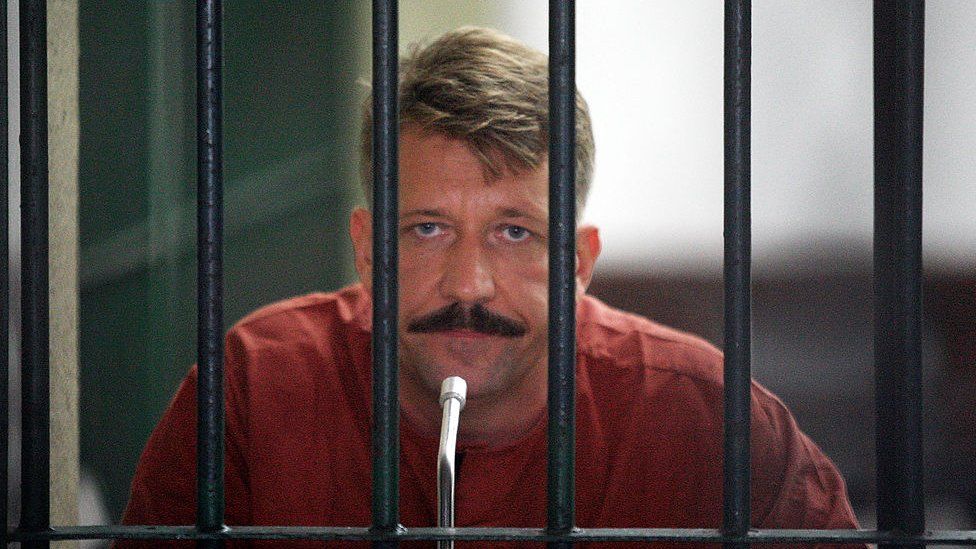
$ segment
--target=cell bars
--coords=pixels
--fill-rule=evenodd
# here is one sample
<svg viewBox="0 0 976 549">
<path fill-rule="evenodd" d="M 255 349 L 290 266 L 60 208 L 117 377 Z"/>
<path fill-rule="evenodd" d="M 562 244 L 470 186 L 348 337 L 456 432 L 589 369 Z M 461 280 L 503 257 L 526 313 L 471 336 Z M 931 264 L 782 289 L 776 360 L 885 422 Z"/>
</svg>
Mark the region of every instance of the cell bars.
<svg viewBox="0 0 976 549">
<path fill-rule="evenodd" d="M 575 199 L 575 29 L 573 0 L 550 0 L 550 278 L 548 511 L 546 528 L 405 528 L 399 524 L 399 410 L 397 376 L 397 247 L 398 45 L 396 0 L 373 0 L 374 311 L 373 482 L 372 527 L 224 526 L 221 218 L 221 1 L 201 0 L 197 3 L 198 161 L 198 350 L 199 356 L 198 513 L 196 526 L 103 526 L 51 528 L 49 509 L 48 286 L 46 46 L 46 0 L 21 1 L 21 43 L 23 248 L 23 510 L 19 529 L 5 533 L 5 542 L 21 542 L 30 547 L 46 547 L 52 539 L 189 539 L 213 546 L 232 539 L 366 540 L 385 547 L 409 540 L 453 540 L 534 541 L 563 546 L 576 542 L 617 541 L 721 542 L 732 548 L 754 543 L 871 543 L 920 546 L 929 543 L 976 545 L 976 531 L 925 531 L 922 491 L 921 384 L 921 198 L 923 42 L 924 5 L 922 0 L 876 0 L 874 8 L 875 118 L 875 263 L 878 490 L 878 530 L 750 530 L 749 502 L 750 356 L 750 129 L 751 1 L 725 1 L 725 428 L 724 515 L 721 529 L 576 528 L 574 524 L 575 328 L 574 275 Z M 8 264 L 3 253 L 3 283 L 6 290 Z M 4 317 L 2 343 L 6 345 L 8 319 Z M 0 450 L 7 455 L 7 437 L 2 436 Z M 4 385 L 8 366 L 3 352 Z"/>
</svg>

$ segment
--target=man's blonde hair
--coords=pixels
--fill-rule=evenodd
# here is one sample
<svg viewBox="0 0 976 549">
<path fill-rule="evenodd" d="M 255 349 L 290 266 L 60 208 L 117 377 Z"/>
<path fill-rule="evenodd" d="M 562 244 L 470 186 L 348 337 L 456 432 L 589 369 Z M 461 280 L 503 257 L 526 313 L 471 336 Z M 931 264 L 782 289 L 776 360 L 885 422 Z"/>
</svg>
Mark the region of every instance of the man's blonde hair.
<svg viewBox="0 0 976 549">
<path fill-rule="evenodd" d="M 515 39 L 494 30 L 474 27 L 463 27 L 444 35 L 426 47 L 413 47 L 410 53 L 400 61 L 399 86 L 399 111 L 401 127 L 412 126 L 464 140 L 481 163 L 488 178 L 500 178 L 506 171 L 516 174 L 534 170 L 542 166 L 548 156 L 549 135 L 548 98 L 548 57 Z M 578 214 L 582 212 L 592 177 L 595 148 L 587 106 L 581 95 L 576 92 L 576 202 Z M 372 195 L 372 103 L 368 98 L 364 105 L 361 135 L 362 185 L 369 205 Z"/>
</svg>

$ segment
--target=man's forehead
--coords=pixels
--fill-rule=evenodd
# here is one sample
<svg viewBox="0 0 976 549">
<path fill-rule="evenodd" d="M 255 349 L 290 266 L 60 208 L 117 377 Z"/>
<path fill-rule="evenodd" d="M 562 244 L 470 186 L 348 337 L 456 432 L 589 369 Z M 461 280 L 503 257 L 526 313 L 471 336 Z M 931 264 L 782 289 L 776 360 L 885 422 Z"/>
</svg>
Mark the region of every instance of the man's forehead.
<svg viewBox="0 0 976 549">
<path fill-rule="evenodd" d="M 469 146 L 465 141 L 434 132 L 421 132 L 417 130 L 409 130 L 402 133 L 400 147 L 400 159 L 401 175 L 410 175 L 420 173 L 428 176 L 435 175 L 442 177 L 475 176 L 482 170 L 480 161 L 472 152 Z"/>
<path fill-rule="evenodd" d="M 400 172 L 400 200 L 401 216 L 421 214 L 447 217 L 474 210 L 478 213 L 500 217 L 547 217 L 548 180 L 546 167 L 518 174 L 507 171 L 499 177 L 491 177 L 464 141 L 437 133 L 424 133 L 414 130 L 404 132 L 401 137 Z"/>
</svg>

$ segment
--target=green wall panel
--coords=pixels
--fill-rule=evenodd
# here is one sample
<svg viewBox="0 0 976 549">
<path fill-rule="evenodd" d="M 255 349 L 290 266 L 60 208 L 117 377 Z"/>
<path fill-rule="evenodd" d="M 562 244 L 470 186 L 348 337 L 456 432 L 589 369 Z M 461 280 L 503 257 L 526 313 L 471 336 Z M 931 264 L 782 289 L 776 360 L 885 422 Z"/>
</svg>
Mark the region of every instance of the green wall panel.
<svg viewBox="0 0 976 549">
<path fill-rule="evenodd" d="M 80 7 L 81 45 L 81 86 L 80 217 L 82 241 L 81 282 L 81 464 L 93 472 L 100 483 L 114 519 L 125 505 L 129 482 L 143 444 L 195 357 L 195 111 L 193 6 L 191 2 L 82 0 Z M 349 281 L 352 270 L 346 228 L 356 181 L 357 117 L 362 94 L 355 62 L 362 39 L 353 35 L 356 2 L 234 0 L 225 3 L 224 25 L 225 323 L 227 327 L 258 306 L 293 295 L 334 289 Z"/>
</svg>

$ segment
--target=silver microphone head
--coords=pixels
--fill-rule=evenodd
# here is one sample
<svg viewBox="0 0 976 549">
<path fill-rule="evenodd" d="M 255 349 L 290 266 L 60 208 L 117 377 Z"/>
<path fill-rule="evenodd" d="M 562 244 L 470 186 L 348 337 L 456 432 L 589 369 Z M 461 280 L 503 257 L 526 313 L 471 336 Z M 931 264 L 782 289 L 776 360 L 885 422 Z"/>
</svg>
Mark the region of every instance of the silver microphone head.
<svg viewBox="0 0 976 549">
<path fill-rule="evenodd" d="M 442 407 L 449 398 L 454 398 L 458 400 L 460 405 L 460 409 L 463 409 L 466 401 L 466 383 L 463 378 L 456 376 L 452 376 L 444 379 L 442 384 L 439 402 Z"/>
</svg>

